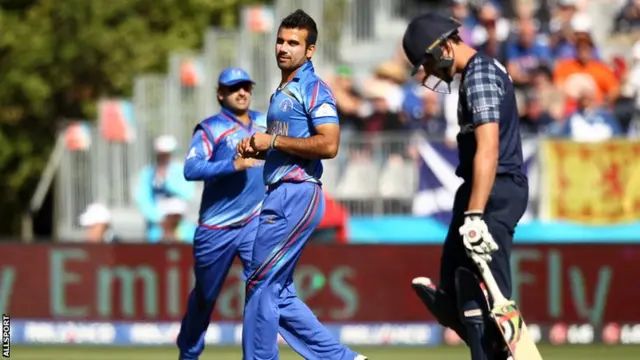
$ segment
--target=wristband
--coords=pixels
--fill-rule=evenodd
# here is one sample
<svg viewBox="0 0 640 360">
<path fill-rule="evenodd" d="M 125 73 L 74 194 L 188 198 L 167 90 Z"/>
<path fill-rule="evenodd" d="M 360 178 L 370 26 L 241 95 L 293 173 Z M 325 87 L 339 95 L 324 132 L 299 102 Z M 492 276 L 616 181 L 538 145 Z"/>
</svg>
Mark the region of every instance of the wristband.
<svg viewBox="0 0 640 360">
<path fill-rule="evenodd" d="M 470 211 L 465 211 L 464 214 L 465 217 L 477 217 L 482 218 L 483 216 L 483 212 L 479 210 L 468 210 Z"/>
<path fill-rule="evenodd" d="M 271 139 L 270 142 L 269 148 L 272 149 L 274 149 L 276 139 L 278 135 L 276 134 L 274 134 Z"/>
</svg>

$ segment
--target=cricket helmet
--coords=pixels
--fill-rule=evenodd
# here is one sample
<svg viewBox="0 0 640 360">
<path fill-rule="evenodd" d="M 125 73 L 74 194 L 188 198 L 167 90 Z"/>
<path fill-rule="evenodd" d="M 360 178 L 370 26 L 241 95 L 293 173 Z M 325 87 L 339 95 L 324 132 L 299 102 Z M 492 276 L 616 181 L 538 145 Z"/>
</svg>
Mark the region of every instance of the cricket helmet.
<svg viewBox="0 0 640 360">
<path fill-rule="evenodd" d="M 424 68 L 428 73 L 423 81 L 423 85 L 435 91 L 442 82 L 446 83 L 447 87 L 454 78 L 450 75 L 453 64 L 453 57 L 444 56 L 441 44 L 450 36 L 456 32 L 462 24 L 453 19 L 433 13 L 426 13 L 412 20 L 409 24 L 403 36 L 403 49 L 408 59 L 413 66 L 412 75 L 415 75 L 422 65 L 429 63 L 429 69 Z M 442 74 L 439 76 L 435 76 L 431 72 Z"/>
</svg>

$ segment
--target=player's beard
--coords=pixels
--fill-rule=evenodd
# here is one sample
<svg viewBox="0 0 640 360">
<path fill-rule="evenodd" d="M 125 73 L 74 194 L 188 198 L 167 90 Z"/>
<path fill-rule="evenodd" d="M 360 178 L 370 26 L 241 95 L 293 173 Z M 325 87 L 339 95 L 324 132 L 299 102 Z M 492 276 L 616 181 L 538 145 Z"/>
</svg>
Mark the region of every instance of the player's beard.
<svg viewBox="0 0 640 360">
<path fill-rule="evenodd" d="M 233 113 L 238 116 L 241 116 L 245 114 L 248 110 L 250 106 L 250 101 L 251 101 L 250 97 L 244 97 L 244 99 L 241 103 L 239 100 L 239 95 L 237 99 L 236 97 L 232 102 L 231 99 L 227 99 L 224 105 L 229 110 Z"/>
<path fill-rule="evenodd" d="M 302 66 L 307 61 L 306 57 L 301 57 L 303 58 L 297 59 L 291 55 L 287 55 L 287 59 L 285 59 L 289 61 L 280 62 L 280 56 L 277 57 L 277 63 L 280 70 L 287 72 L 293 72 Z"/>
</svg>

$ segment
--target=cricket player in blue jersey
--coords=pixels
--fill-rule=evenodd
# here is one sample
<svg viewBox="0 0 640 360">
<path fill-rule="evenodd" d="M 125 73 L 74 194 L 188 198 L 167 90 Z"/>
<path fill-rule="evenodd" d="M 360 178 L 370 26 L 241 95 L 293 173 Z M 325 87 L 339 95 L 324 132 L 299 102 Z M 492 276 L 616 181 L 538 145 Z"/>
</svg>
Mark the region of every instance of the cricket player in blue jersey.
<svg viewBox="0 0 640 360">
<path fill-rule="evenodd" d="M 258 226 L 258 216 L 265 194 L 262 161 L 237 156 L 237 145 L 241 139 L 259 131 L 266 132 L 266 120 L 263 114 L 250 110 L 251 93 L 254 83 L 244 70 L 237 68 L 228 68 L 219 75 L 218 100 L 222 108 L 220 113 L 204 120 L 196 127 L 185 163 L 184 176 L 188 181 L 204 181 L 199 220 L 193 243 L 195 286 L 190 295 L 177 342 L 181 360 L 198 359 L 204 348 L 204 338 L 217 297 L 234 259 L 237 255 L 243 263 L 245 281 L 249 274 L 253 244 Z M 281 335 L 295 349 L 303 351 L 305 345 L 285 330 L 281 330 Z"/>
<path fill-rule="evenodd" d="M 277 62 L 282 74 L 280 86 L 272 96 L 267 116 L 267 133 L 258 133 L 241 141 L 237 151 L 243 158 L 265 158 L 264 179 L 268 189 L 259 218 L 258 233 L 253 247 L 252 272 L 246 283 L 246 298 L 243 328 L 243 358 L 247 360 L 259 359 L 264 360 L 278 359 L 277 336 L 279 326 L 305 346 L 292 346 L 305 359 L 359 360 L 367 358 L 356 353 L 333 338 L 311 311 L 298 297 L 292 284 L 294 268 L 308 239 L 321 220 L 324 212 L 324 198 L 320 181 L 322 170 L 321 159 L 333 159 L 338 151 L 340 132 L 335 101 L 330 89 L 315 73 L 311 62 L 318 34 L 315 21 L 302 10 L 297 10 L 282 20 L 278 31 L 275 49 Z"/>
<path fill-rule="evenodd" d="M 236 145 L 241 139 L 254 133 L 261 127 L 266 132 L 265 116 L 249 109 L 253 82 L 244 70 L 237 68 L 223 70 L 219 77 L 218 100 L 222 108 L 220 113 L 206 119 L 196 126 L 184 167 L 184 176 L 188 181 L 204 181 L 198 226 L 193 243 L 195 286 L 189 297 L 186 314 L 183 319 L 177 342 L 180 352 L 180 359 L 198 359 L 204 348 L 204 338 L 218 294 L 235 257 L 239 256 L 244 266 L 246 280 L 258 223 L 257 218 L 266 192 L 262 177 L 263 169 L 259 160 L 237 157 Z"/>
</svg>

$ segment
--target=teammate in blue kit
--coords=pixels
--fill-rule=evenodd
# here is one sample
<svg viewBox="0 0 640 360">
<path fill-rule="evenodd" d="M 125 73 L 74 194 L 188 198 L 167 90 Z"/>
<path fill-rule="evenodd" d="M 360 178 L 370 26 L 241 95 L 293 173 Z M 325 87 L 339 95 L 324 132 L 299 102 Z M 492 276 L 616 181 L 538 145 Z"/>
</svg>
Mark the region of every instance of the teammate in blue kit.
<svg viewBox="0 0 640 360">
<path fill-rule="evenodd" d="M 510 258 L 514 231 L 527 206 L 528 194 L 528 182 L 523 170 L 523 158 L 518 115 L 513 84 L 504 67 L 496 60 L 480 54 L 462 42 L 458 33 L 460 22 L 434 14 L 425 14 L 413 20 L 408 26 L 403 39 L 403 48 L 416 73 L 422 67 L 426 70 L 422 85 L 436 92 L 450 92 L 450 84 L 455 74 L 461 74 L 458 113 L 460 132 L 457 137 L 460 159 L 456 174 L 464 180 L 456 194 L 453 207 L 453 216 L 443 248 L 439 288 L 424 276 L 414 279 L 411 286 L 440 323 L 455 330 L 470 348 L 472 360 L 503 360 L 509 357 L 504 340 L 498 335 L 496 327 L 488 316 L 487 297 L 481 283 L 476 262 L 487 262 L 503 296 L 510 298 L 512 293 Z"/>
<path fill-rule="evenodd" d="M 222 108 L 220 113 L 206 119 L 196 126 L 184 167 L 184 176 L 189 181 L 204 181 L 198 226 L 193 243 L 195 286 L 189 297 L 186 314 L 183 319 L 177 342 L 180 352 L 180 359 L 198 359 L 204 348 L 204 338 L 218 294 L 235 257 L 239 256 L 243 263 L 245 280 L 248 274 L 252 249 L 258 223 L 257 218 L 266 192 L 262 177 L 263 167 L 259 160 L 237 157 L 236 146 L 241 139 L 254 133 L 262 127 L 262 131 L 266 131 L 266 120 L 263 114 L 249 110 L 253 81 L 243 69 L 231 68 L 223 71 L 219 76 L 218 99 Z"/>
<path fill-rule="evenodd" d="M 308 239 L 319 223 L 324 213 L 324 199 L 320 181 L 322 173 L 321 159 L 331 159 L 337 155 L 340 132 L 335 101 L 330 89 L 315 73 L 310 59 L 314 55 L 317 31 L 315 21 L 302 10 L 297 10 L 282 20 L 278 31 L 275 49 L 277 62 L 282 74 L 281 84 L 272 96 L 267 116 L 268 134 L 257 133 L 241 142 L 237 151 L 243 158 L 265 158 L 264 179 L 268 189 L 259 218 L 258 232 L 254 245 L 251 265 L 253 270 L 246 283 L 246 298 L 243 328 L 243 345 L 244 359 L 278 360 L 277 336 L 278 325 L 295 337 L 302 345 L 289 343 L 304 359 L 323 359 L 342 360 L 367 359 L 336 341 L 317 319 L 310 309 L 299 299 L 292 284 L 294 268 Z"/>
</svg>

